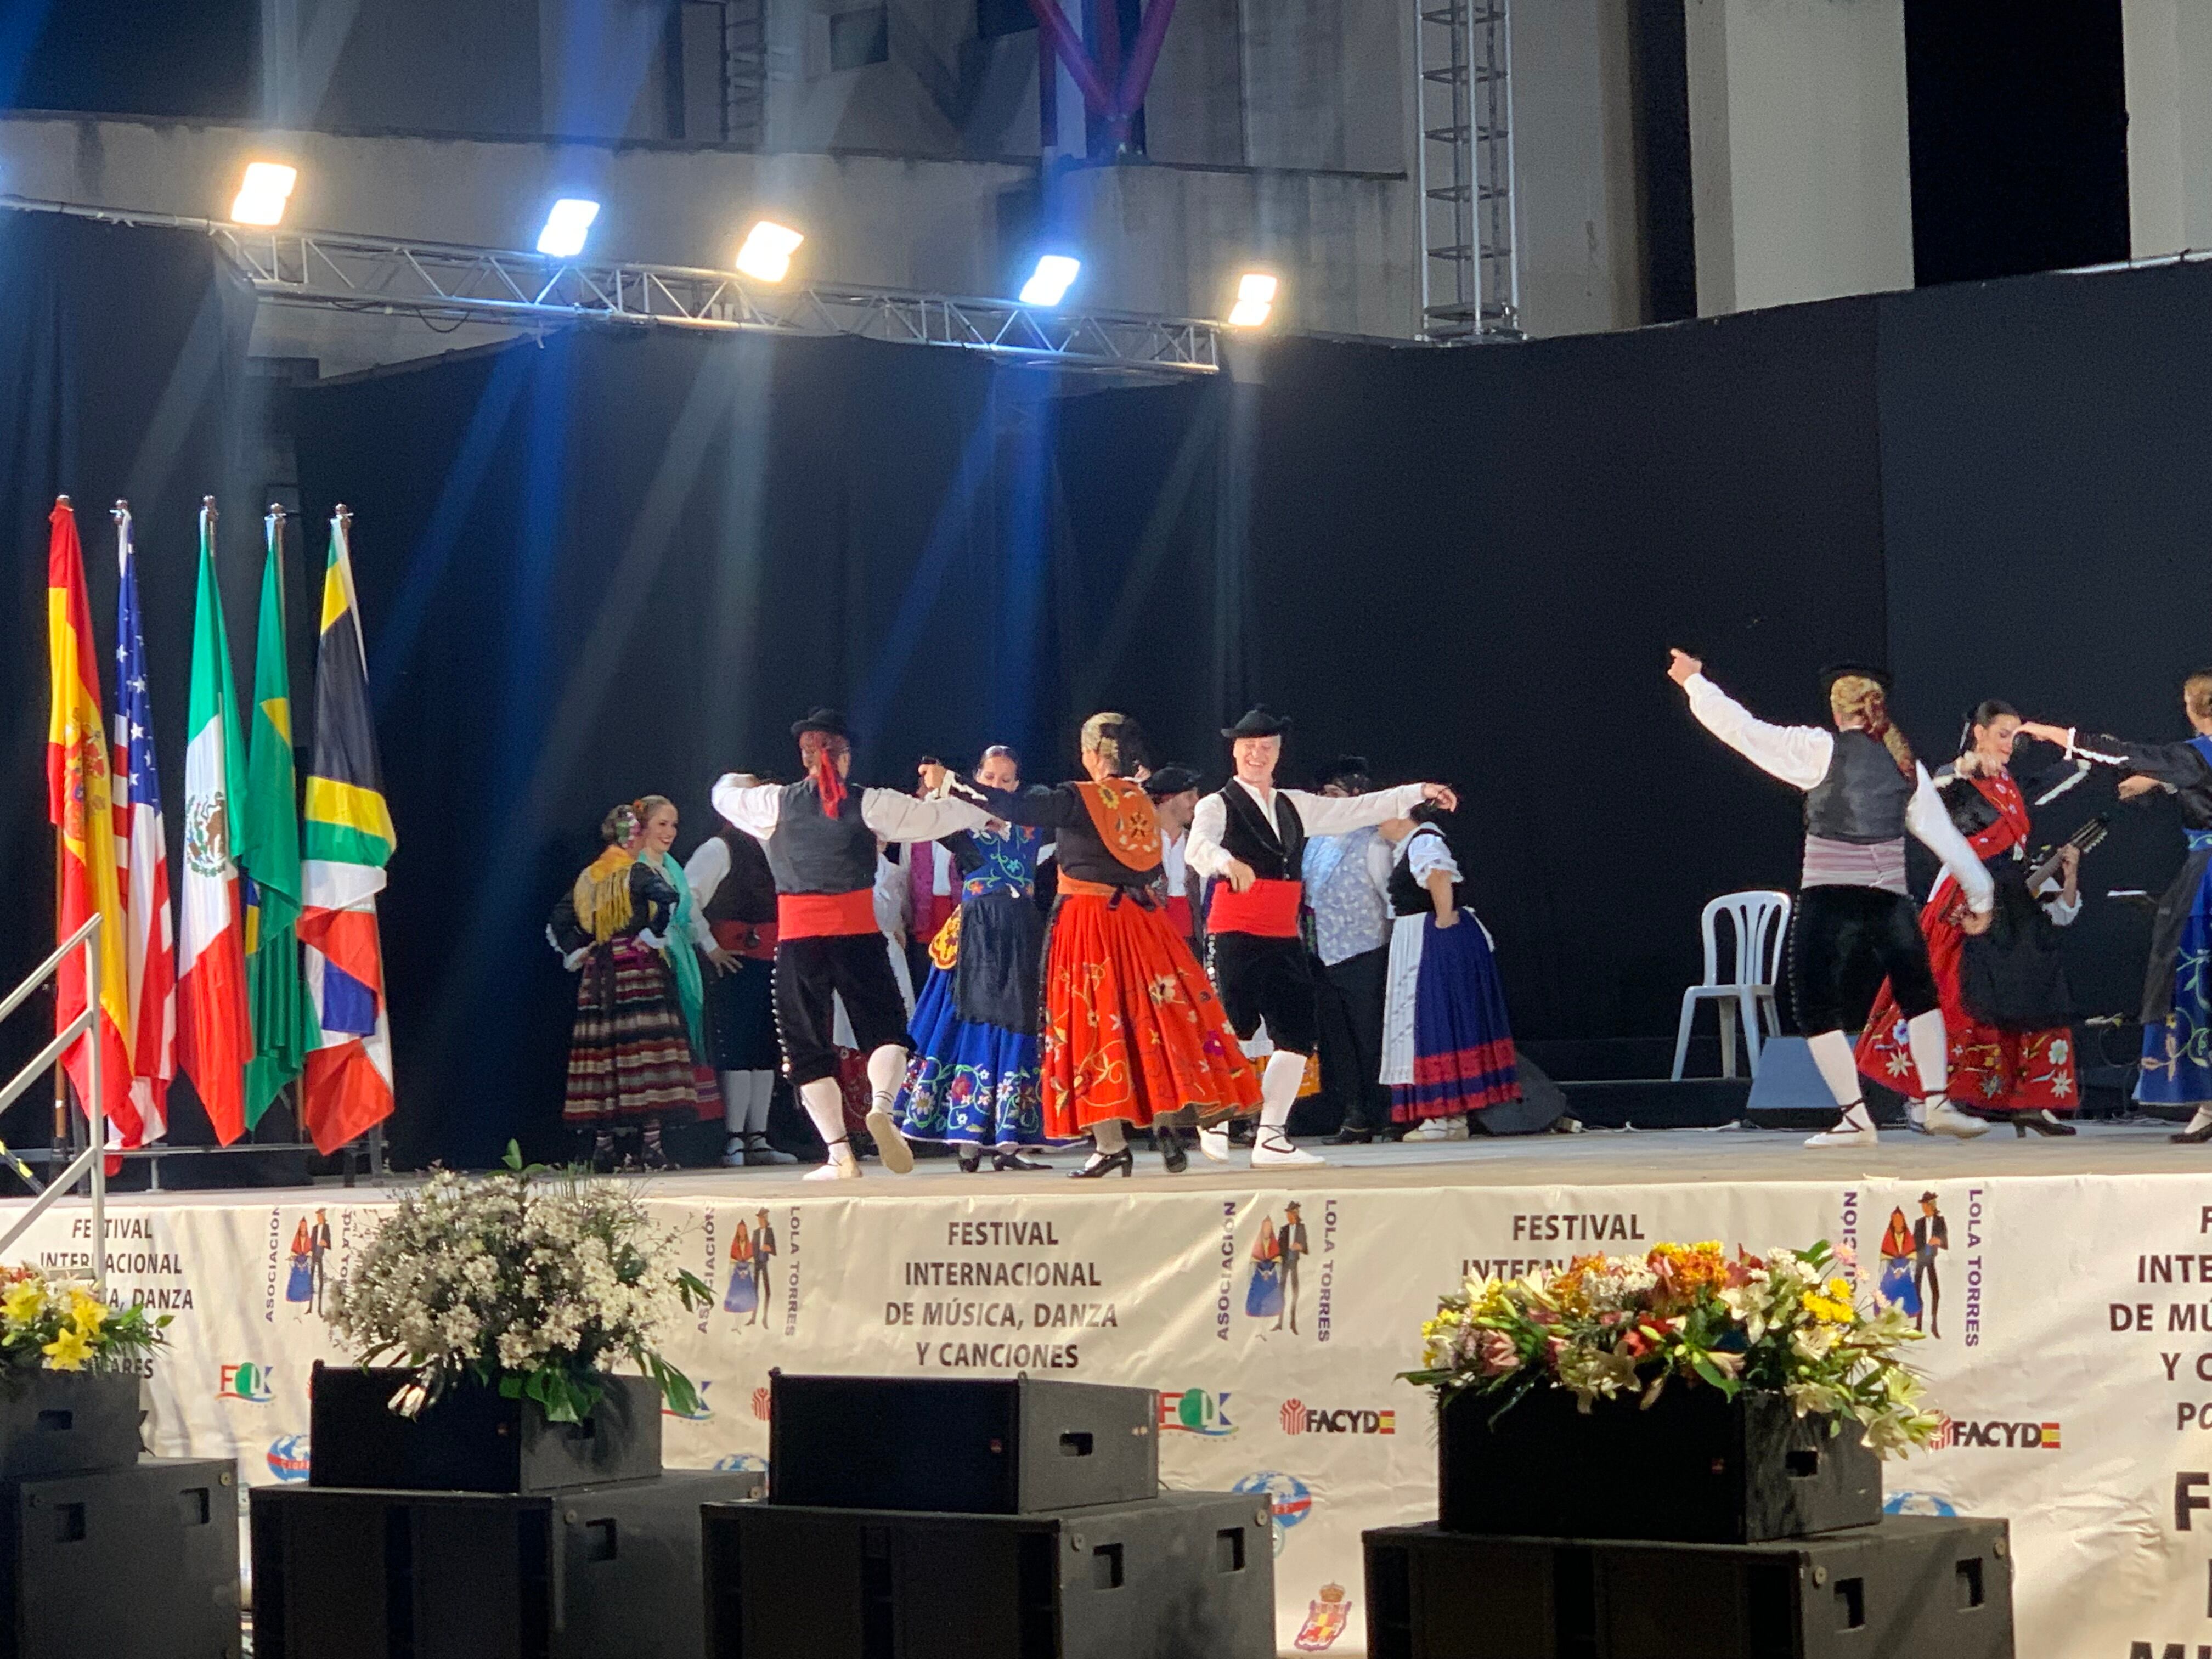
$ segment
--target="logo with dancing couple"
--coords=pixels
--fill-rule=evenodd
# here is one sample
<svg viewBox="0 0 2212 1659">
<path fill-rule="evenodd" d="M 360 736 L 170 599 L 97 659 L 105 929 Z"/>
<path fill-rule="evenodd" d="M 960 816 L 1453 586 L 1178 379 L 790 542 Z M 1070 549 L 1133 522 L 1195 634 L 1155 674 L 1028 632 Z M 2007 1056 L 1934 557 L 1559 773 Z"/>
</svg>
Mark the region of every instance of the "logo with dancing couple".
<svg viewBox="0 0 2212 1659">
<path fill-rule="evenodd" d="M 1244 1314 L 1255 1320 L 1273 1320 L 1267 1330 L 1298 1332 L 1302 1264 L 1310 1252 L 1308 1229 L 1298 1201 L 1286 1203 L 1279 1225 L 1272 1213 L 1262 1212 L 1259 1231 L 1249 1251 L 1249 1270 L 1244 1301 Z"/>
<path fill-rule="evenodd" d="M 769 1327 L 776 1290 L 774 1264 L 779 1250 L 776 1235 L 767 1209 L 760 1209 L 750 1228 L 740 1218 L 732 1229 L 729 1254 L 730 1273 L 723 1302 L 724 1310 L 741 1316 L 738 1324 Z"/>
<path fill-rule="evenodd" d="M 326 1259 L 332 1247 L 332 1234 L 326 1211 L 317 1208 L 311 1219 L 303 1214 L 297 1222 L 290 1243 L 289 1272 L 283 1297 L 288 1304 L 300 1304 L 318 1317 L 325 1317 L 327 1285 Z"/>
<path fill-rule="evenodd" d="M 1917 1213 L 1908 1220 L 1904 1205 L 1894 1206 L 1889 1212 L 1879 1244 L 1879 1273 L 1874 1290 L 1880 1304 L 1905 1312 L 1929 1338 L 1941 1338 L 1942 1257 L 1951 1249 L 1949 1227 L 1934 1190 L 1923 1190 L 1917 1201 Z"/>
</svg>

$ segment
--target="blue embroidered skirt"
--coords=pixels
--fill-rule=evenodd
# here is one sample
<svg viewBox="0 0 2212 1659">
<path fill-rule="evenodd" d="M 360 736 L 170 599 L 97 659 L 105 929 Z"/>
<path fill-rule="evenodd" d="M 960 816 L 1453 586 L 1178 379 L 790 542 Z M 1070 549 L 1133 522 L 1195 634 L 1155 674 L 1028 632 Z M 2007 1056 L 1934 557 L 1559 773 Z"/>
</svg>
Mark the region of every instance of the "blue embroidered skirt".
<svg viewBox="0 0 2212 1659">
<path fill-rule="evenodd" d="M 2179 936 L 2172 951 L 2171 1006 L 2161 1023 L 2145 1024 L 2141 1068 L 2134 1098 L 2142 1103 L 2197 1105 L 2212 1103 L 2212 867 L 2209 864 L 2198 878 L 2193 902 L 2180 921 Z M 2191 835 L 2192 851 L 2203 851 L 2202 831 Z"/>
<path fill-rule="evenodd" d="M 1042 1114 L 1039 1038 L 988 1021 L 962 1021 L 954 1003 L 955 970 L 933 968 L 916 1006 L 910 1029 L 911 1054 L 894 1115 L 908 1139 L 981 1147 L 1046 1145 Z"/>
</svg>

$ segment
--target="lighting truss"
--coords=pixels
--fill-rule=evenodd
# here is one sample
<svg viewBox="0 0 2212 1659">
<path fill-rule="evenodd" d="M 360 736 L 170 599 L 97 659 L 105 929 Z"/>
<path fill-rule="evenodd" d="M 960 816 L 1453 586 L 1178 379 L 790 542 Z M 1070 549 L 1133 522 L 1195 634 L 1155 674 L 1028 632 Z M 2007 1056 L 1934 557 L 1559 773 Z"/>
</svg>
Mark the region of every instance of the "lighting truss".
<svg viewBox="0 0 2212 1659">
<path fill-rule="evenodd" d="M 1219 326 L 1216 323 L 1066 307 L 1054 311 L 1004 300 L 959 297 L 826 283 L 765 284 L 726 271 L 614 260 L 559 259 L 527 252 L 309 231 L 276 230 L 0 197 L 0 207 L 197 230 L 213 238 L 265 301 L 376 314 L 413 314 L 438 324 L 471 322 L 529 327 L 578 322 L 755 331 L 813 337 L 843 334 L 901 343 L 957 347 L 1052 367 L 1164 378 L 1219 371 Z"/>
</svg>

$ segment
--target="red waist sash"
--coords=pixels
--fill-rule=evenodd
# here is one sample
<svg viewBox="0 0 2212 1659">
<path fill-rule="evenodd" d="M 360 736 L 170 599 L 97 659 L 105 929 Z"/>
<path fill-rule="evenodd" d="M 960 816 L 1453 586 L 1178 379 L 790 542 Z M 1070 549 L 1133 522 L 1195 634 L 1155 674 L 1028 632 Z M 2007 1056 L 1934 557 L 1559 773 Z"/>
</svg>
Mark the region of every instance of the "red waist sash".
<svg viewBox="0 0 2212 1659">
<path fill-rule="evenodd" d="M 872 888 L 836 894 L 778 895 L 780 938 L 786 940 L 817 937 L 866 934 L 878 931 Z"/>
<path fill-rule="evenodd" d="M 932 941 L 939 929 L 959 909 L 961 900 L 957 894 L 944 895 L 927 893 L 918 896 L 916 902 L 917 915 L 912 935 L 916 941 L 926 944 Z"/>
<path fill-rule="evenodd" d="M 1193 912 L 1189 898 L 1181 894 L 1168 896 L 1163 912 L 1177 933 L 1188 939 L 1193 933 Z"/>
<path fill-rule="evenodd" d="M 1302 892 L 1301 881 L 1257 879 L 1248 890 L 1239 895 L 1224 879 L 1215 884 L 1208 908 L 1208 929 L 1216 933 L 1237 933 L 1267 938 L 1293 939 L 1298 936 L 1298 915 Z"/>
<path fill-rule="evenodd" d="M 719 946 L 739 956 L 758 960 L 768 960 L 773 957 L 779 929 L 775 922 L 756 923 L 736 921 L 724 921 L 710 923 L 710 930 Z"/>
</svg>

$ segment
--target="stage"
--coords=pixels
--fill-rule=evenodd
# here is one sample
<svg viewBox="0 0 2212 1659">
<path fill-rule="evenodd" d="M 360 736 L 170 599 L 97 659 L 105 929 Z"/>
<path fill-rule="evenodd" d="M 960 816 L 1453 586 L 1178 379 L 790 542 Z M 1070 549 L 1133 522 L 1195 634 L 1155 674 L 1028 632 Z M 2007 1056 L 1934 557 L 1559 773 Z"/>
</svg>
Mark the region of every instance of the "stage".
<svg viewBox="0 0 2212 1659">
<path fill-rule="evenodd" d="M 1913 1291 L 1932 1307 L 1934 1334 L 1917 1350 L 1936 1403 L 1954 1420 L 1951 1443 L 1887 1471 L 1893 1504 L 2011 1516 L 2019 1553 L 2022 1654 L 2044 1659 L 2191 1636 L 2204 1618 L 2203 1552 L 2176 1527 L 2176 1469 L 2212 1468 L 2212 1303 L 2200 1287 L 2212 1255 L 2212 1150 L 2176 1146 L 2148 1122 L 2022 1142 L 2002 1132 L 1966 1144 L 1895 1133 L 1870 1152 L 1808 1151 L 1795 1134 L 1751 1130 L 1592 1132 L 1432 1146 L 1334 1148 L 1324 1169 L 1261 1172 L 1202 1164 L 1173 1178 L 1141 1151 L 1137 1177 L 1080 1185 L 1054 1173 L 962 1176 L 951 1160 L 923 1160 L 914 1176 L 810 1184 L 783 1170 L 700 1171 L 635 1179 L 715 1300 L 669 1347 L 705 1390 L 706 1411 L 665 1425 L 673 1465 L 760 1464 L 769 1368 L 917 1375 L 1030 1373 L 1159 1389 L 1163 1472 L 1174 1486 L 1266 1490 L 1276 1510 L 1279 1644 L 1315 1652 L 1330 1638 L 1336 1588 L 1354 1605 L 1332 1651 L 1358 1652 L 1364 1633 L 1358 1532 L 1433 1514 L 1433 1451 L 1425 1397 L 1395 1377 L 1417 1358 L 1420 1322 L 1468 1270 L 1511 1273 L 1589 1250 L 1641 1251 L 1657 1241 L 1716 1238 L 1758 1247 L 1827 1238 L 1852 1243 L 1870 1295 L 1890 1215 L 1948 1237 Z M 152 1443 L 161 1454 L 235 1456 L 252 1484 L 305 1478 L 309 1366 L 344 1358 L 328 1326 L 337 1280 L 368 1233 L 381 1194 L 324 1188 L 118 1197 L 108 1221 L 114 1291 L 173 1311 L 174 1352 L 155 1367 Z M 48 1217 L 30 1237 L 35 1260 L 83 1261 L 90 1241 L 82 1206 Z"/>
</svg>

